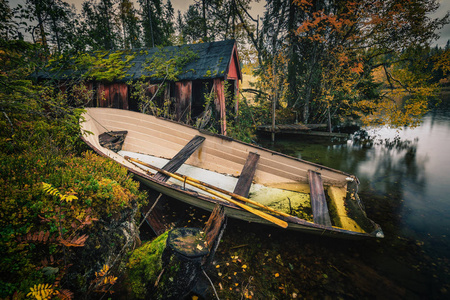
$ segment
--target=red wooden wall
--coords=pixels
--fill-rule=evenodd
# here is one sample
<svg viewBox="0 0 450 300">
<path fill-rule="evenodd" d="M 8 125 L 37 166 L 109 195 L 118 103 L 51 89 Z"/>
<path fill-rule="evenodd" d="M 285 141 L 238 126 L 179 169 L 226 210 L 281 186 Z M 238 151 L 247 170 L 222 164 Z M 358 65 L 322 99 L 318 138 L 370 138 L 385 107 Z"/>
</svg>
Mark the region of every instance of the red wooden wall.
<svg viewBox="0 0 450 300">
<path fill-rule="evenodd" d="M 99 83 L 97 87 L 97 103 L 99 107 L 111 107 L 123 109 L 129 109 L 128 100 L 128 86 L 124 83 L 115 83 L 107 84 Z"/>
<path fill-rule="evenodd" d="M 175 95 L 172 96 L 175 97 L 177 103 L 176 108 L 176 110 L 177 120 L 181 121 L 185 121 L 189 112 L 190 112 L 192 97 L 192 81 L 183 81 L 179 82 L 175 82 Z"/>
<path fill-rule="evenodd" d="M 215 102 L 216 110 L 220 113 L 221 127 L 221 134 L 226 135 L 226 109 L 225 105 L 224 84 L 224 80 L 220 78 L 216 78 L 215 80 L 214 78 L 214 90 L 216 94 L 216 98 L 214 102 Z"/>
</svg>

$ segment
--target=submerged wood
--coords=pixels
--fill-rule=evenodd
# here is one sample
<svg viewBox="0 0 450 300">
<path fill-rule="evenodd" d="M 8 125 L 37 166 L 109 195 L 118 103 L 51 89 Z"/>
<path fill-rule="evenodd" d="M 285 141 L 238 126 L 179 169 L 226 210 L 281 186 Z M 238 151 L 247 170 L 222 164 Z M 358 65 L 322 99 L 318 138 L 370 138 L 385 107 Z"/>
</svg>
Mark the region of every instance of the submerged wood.
<svg viewBox="0 0 450 300">
<path fill-rule="evenodd" d="M 204 232 L 198 228 L 176 228 L 169 231 L 165 247 L 161 255 L 162 270 L 155 283 L 150 295 L 150 299 L 184 299 L 188 293 L 192 290 L 201 274 L 203 260 L 208 255 L 209 251 L 204 236 Z"/>
<path fill-rule="evenodd" d="M 346 133 L 339 133 L 327 131 L 319 131 L 313 129 L 324 129 L 328 126 L 325 124 L 306 124 L 308 125 L 300 124 L 279 124 L 273 128 L 269 125 L 262 125 L 257 127 L 257 130 L 262 133 L 274 133 L 289 134 L 302 135 L 319 136 L 328 137 L 347 138 L 350 136 Z"/>
<path fill-rule="evenodd" d="M 205 233 L 205 240 L 208 246 L 209 253 L 203 262 L 203 266 L 208 266 L 213 259 L 215 253 L 219 245 L 222 236 L 226 227 L 226 217 L 224 209 L 222 205 L 217 204 L 211 214 L 203 230 Z"/>
<path fill-rule="evenodd" d="M 296 217 L 279 215 L 277 219 L 287 222 L 289 229 L 324 235 L 361 238 L 366 237 L 383 237 L 381 227 L 368 218 L 357 194 L 358 182 L 357 178 L 350 174 L 321 165 L 295 158 L 273 151 L 241 142 L 225 137 L 201 131 L 189 126 L 155 117 L 130 111 L 106 108 L 88 108 L 84 116 L 86 122 L 81 123 L 81 129 L 95 134 L 82 137 L 87 144 L 100 154 L 109 157 L 127 168 L 139 180 L 150 188 L 191 205 L 207 210 L 212 211 L 217 203 L 222 204 L 228 217 L 270 225 L 274 225 L 269 220 L 262 218 L 234 203 L 223 200 L 216 196 L 194 187 L 186 188 L 184 182 L 173 179 L 163 182 L 154 178 L 141 168 L 124 159 L 125 155 L 136 158 L 161 168 L 168 162 L 196 136 L 201 136 L 205 138 L 200 147 L 192 153 L 176 173 L 199 179 L 206 183 L 211 184 L 230 192 L 234 190 L 250 152 L 257 153 L 259 158 L 250 187 L 249 199 L 285 213 L 292 212 Z M 324 191 L 329 195 L 332 207 L 340 206 L 330 211 L 331 226 L 313 222 L 311 215 L 310 189 L 308 185 L 308 170 L 320 173 Z M 129 131 L 121 152 L 115 153 L 101 146 L 97 137 L 104 132 L 104 128 Z M 331 187 L 343 192 L 329 193 Z M 336 212 L 345 215 L 336 218 Z"/>
</svg>

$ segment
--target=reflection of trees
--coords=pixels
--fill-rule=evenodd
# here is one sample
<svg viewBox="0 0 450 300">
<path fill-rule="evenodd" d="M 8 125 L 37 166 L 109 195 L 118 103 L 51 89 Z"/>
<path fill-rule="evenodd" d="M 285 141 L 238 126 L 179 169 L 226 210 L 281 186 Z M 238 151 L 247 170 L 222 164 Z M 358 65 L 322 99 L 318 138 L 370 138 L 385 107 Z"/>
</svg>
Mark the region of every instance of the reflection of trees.
<svg viewBox="0 0 450 300">
<path fill-rule="evenodd" d="M 284 140 L 279 140 L 275 144 L 266 146 L 280 152 L 320 164 L 355 175 L 361 180 L 360 195 L 367 208 L 367 213 L 377 221 L 391 227 L 390 231 L 395 230 L 400 225 L 401 215 L 404 211 L 402 201 L 406 194 L 422 195 L 425 191 L 426 186 L 425 169 L 426 157 L 416 157 L 418 140 L 402 140 L 398 135 L 390 139 L 372 135 L 365 131 L 361 131 L 354 135 L 354 139 L 345 143 L 327 140 L 310 140 L 304 141 L 296 139 Z"/>
<path fill-rule="evenodd" d="M 418 158 L 416 155 L 418 139 L 412 140 L 404 140 L 397 136 L 392 139 L 371 138 L 369 142 L 364 142 L 364 145 L 357 141 L 354 145 L 368 152 L 367 158 L 365 162 L 359 160 L 359 169 L 365 169 L 373 172 L 367 179 L 370 187 L 384 194 L 388 194 L 400 189 L 409 183 L 418 188 L 422 194 L 426 184 L 426 179 L 423 175 L 425 166 L 426 158 Z M 403 195 L 399 191 L 398 195 Z"/>
<path fill-rule="evenodd" d="M 340 149 L 345 157 L 339 158 L 348 170 L 357 175 L 361 182 L 361 190 L 360 195 L 366 205 L 369 216 L 373 216 L 376 221 L 383 223 L 386 231 L 397 231 L 404 212 L 403 205 L 405 194 L 423 195 L 426 187 L 425 166 L 427 159 L 426 157 L 416 157 L 418 140 L 404 140 L 397 136 L 391 139 L 382 139 L 378 137 L 369 136 L 367 133 L 360 133 L 357 138 L 350 143 L 346 149 Z"/>
<path fill-rule="evenodd" d="M 445 123 L 447 123 L 448 117 L 450 114 L 450 93 L 443 93 L 442 100 L 442 102 L 436 107 L 439 109 L 434 109 L 432 110 L 428 113 L 430 121 L 430 132 L 432 131 L 434 126 L 436 122 L 442 121 L 443 118 Z"/>
</svg>

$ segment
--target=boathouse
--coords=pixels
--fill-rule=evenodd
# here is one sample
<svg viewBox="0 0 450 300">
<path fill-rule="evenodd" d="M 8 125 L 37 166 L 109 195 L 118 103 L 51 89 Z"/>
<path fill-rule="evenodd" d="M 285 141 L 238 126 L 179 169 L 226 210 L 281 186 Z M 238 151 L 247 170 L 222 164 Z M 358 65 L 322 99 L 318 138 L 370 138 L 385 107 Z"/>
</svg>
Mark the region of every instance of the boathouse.
<svg viewBox="0 0 450 300">
<path fill-rule="evenodd" d="M 235 40 L 224 41 L 164 47 L 159 47 L 121 51 L 111 51 L 103 57 L 110 57 L 114 54 L 120 53 L 122 62 L 126 61 L 123 76 L 109 80 L 86 77 L 86 87 L 95 92 L 92 101 L 86 106 L 103 107 L 110 107 L 138 111 L 140 110 L 139 103 L 133 95 L 133 83 L 143 79 L 147 82 L 146 94 L 150 99 L 157 92 L 154 102 L 161 106 L 169 100 L 175 120 L 194 124 L 197 117 L 205 115 L 205 109 L 210 109 L 213 118 L 220 123 L 220 132 L 226 135 L 226 124 L 227 112 L 238 112 L 238 101 L 231 101 L 225 97 L 239 94 L 239 82 L 242 78 L 239 59 Z M 68 90 L 70 80 L 83 75 L 79 69 L 75 71 L 67 70 L 56 74 L 53 68 L 52 71 L 38 72 L 36 77 L 40 80 L 57 79 L 62 90 Z M 182 61 L 177 70 L 175 78 L 167 78 L 159 73 L 155 74 L 154 69 L 157 62 L 166 62 L 171 59 Z M 213 102 L 208 106 L 205 99 L 214 94 Z M 161 90 L 160 85 L 163 81 L 167 84 Z"/>
</svg>

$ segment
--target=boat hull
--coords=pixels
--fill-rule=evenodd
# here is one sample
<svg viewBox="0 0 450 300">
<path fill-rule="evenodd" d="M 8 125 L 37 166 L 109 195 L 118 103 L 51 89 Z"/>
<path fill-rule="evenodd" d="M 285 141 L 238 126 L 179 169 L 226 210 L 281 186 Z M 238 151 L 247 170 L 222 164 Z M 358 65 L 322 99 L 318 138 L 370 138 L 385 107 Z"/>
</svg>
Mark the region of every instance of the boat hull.
<svg viewBox="0 0 450 300">
<path fill-rule="evenodd" d="M 212 211 L 217 202 L 223 205 L 227 216 L 245 221 L 269 225 L 274 224 L 231 203 L 198 192 L 185 187 L 181 184 L 156 180 L 143 169 L 128 161 L 122 156 L 101 146 L 98 141 L 98 137 L 102 132 L 126 130 L 128 134 L 123 146 L 125 150 L 157 157 L 162 157 L 170 160 L 190 140 L 197 135 L 205 136 L 205 142 L 186 162 L 186 164 L 220 174 L 226 174 L 231 177 L 238 177 L 246 160 L 246 156 L 251 152 L 257 153 L 260 157 L 254 179 L 255 183 L 267 186 L 277 185 L 289 189 L 308 182 L 307 174 L 308 170 L 320 171 L 325 185 L 330 186 L 346 187 L 349 178 L 353 181 L 357 181 L 356 177 L 341 171 L 287 156 L 283 154 L 252 145 L 233 140 L 227 137 L 201 132 L 194 128 L 189 126 L 151 116 L 129 111 L 104 108 L 88 108 L 84 116 L 85 121 L 81 123 L 82 131 L 93 133 L 83 136 L 83 140 L 100 155 L 111 158 L 125 167 L 134 174 L 137 179 L 150 188 L 166 195 L 202 209 Z M 331 236 L 354 238 L 375 237 L 382 237 L 381 227 L 371 221 L 374 229 L 364 232 L 359 232 L 332 226 L 327 226 L 304 220 L 297 217 L 277 217 L 289 223 L 287 229 Z"/>
</svg>

